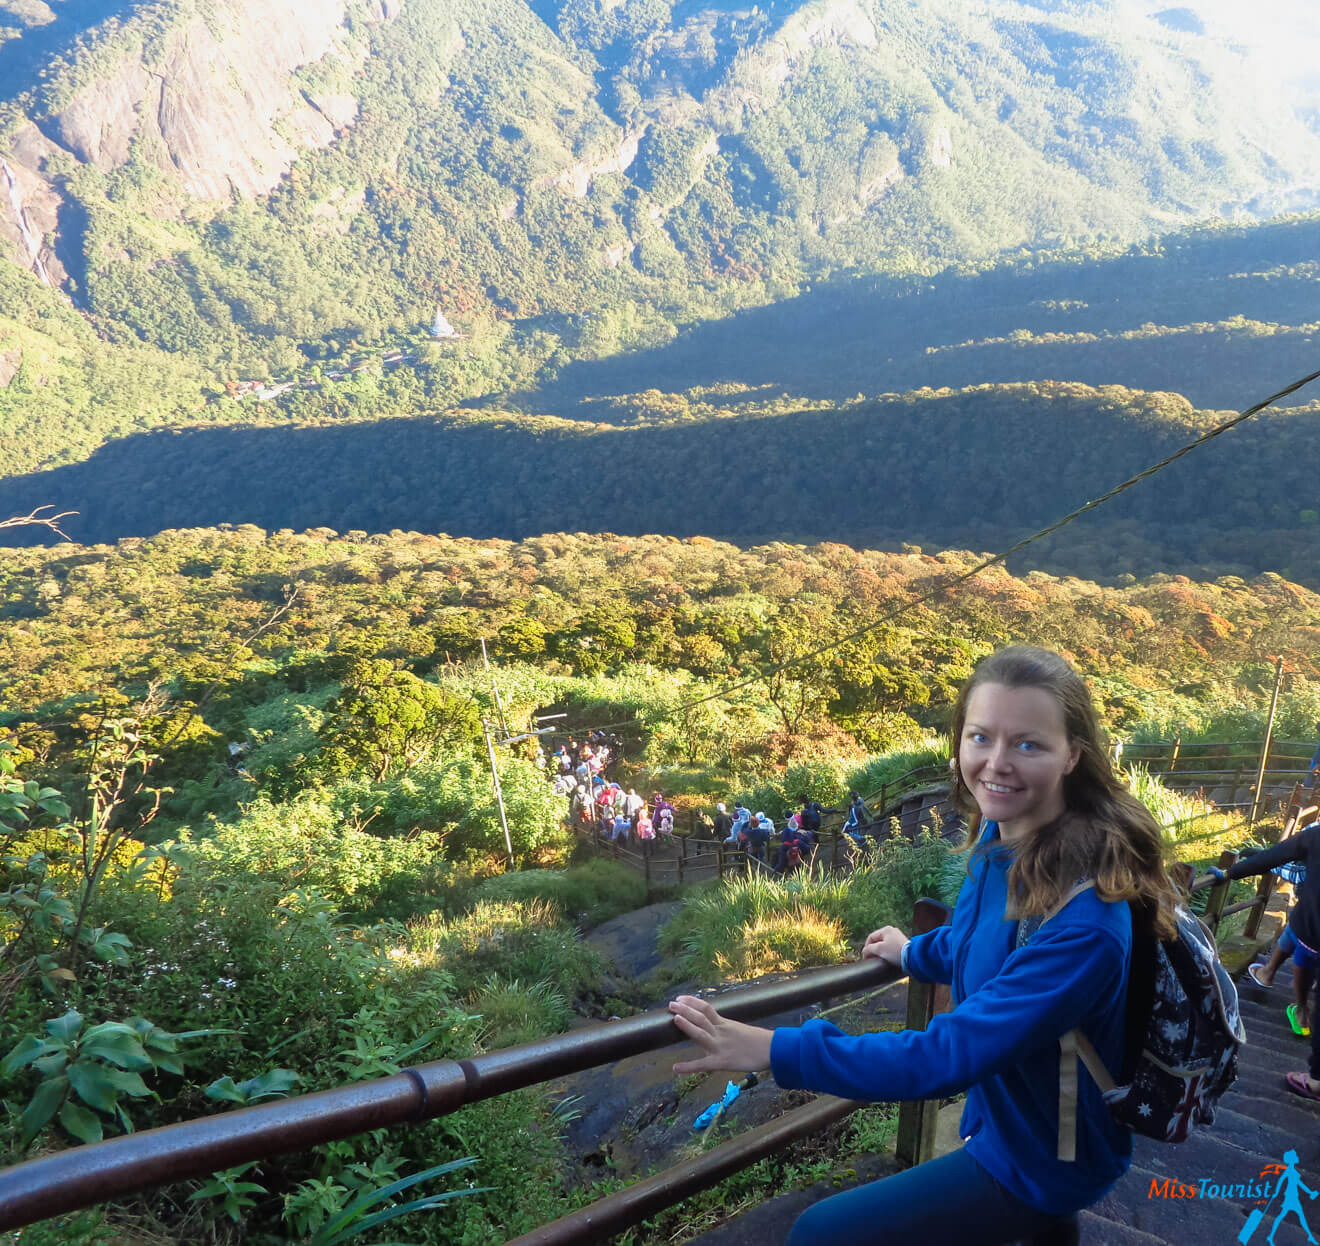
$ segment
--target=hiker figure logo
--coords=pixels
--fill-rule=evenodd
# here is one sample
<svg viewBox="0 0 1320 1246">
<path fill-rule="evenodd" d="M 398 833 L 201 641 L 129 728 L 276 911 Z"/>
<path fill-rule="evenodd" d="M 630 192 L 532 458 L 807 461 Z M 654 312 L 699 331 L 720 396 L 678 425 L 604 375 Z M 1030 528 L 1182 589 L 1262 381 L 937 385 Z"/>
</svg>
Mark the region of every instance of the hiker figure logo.
<svg viewBox="0 0 1320 1246">
<path fill-rule="evenodd" d="M 1270 1165 L 1262 1171 L 1261 1177 L 1278 1174 L 1278 1183 L 1264 1208 L 1253 1209 L 1237 1238 L 1241 1246 L 1247 1246 L 1276 1199 L 1281 1199 L 1280 1208 L 1265 1241 L 1273 1246 L 1275 1234 L 1289 1213 L 1294 1211 L 1310 1243 L 1317 1242 L 1309 1228 L 1298 1194 L 1299 1190 L 1305 1192 L 1311 1201 L 1317 1197 L 1317 1191 L 1306 1186 L 1296 1168 L 1298 1153 L 1290 1148 L 1283 1156 L 1283 1165 Z"/>
</svg>

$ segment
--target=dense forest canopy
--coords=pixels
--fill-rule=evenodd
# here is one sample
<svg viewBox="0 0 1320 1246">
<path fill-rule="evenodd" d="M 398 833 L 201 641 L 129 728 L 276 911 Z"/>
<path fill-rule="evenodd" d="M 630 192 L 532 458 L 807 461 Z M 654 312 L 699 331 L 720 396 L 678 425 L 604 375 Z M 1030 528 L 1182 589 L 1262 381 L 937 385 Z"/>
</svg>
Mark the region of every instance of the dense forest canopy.
<svg viewBox="0 0 1320 1246">
<path fill-rule="evenodd" d="M 156 683 L 187 697 L 221 676 L 224 696 L 204 713 L 207 728 L 180 745 L 180 757 L 207 773 L 223 761 L 222 740 L 247 735 L 254 706 L 333 684 L 353 662 L 372 661 L 442 686 L 458 665 L 480 656 L 483 635 L 495 660 L 526 668 L 507 695 L 520 714 L 557 699 L 553 678 L 633 674 L 580 693 L 598 714 L 634 716 L 638 672 L 678 690 L 755 672 L 835 636 L 843 636 L 973 565 L 972 553 L 877 553 L 831 543 L 810 547 L 778 543 L 749 550 L 701 538 L 547 535 L 516 543 L 396 533 L 272 532 L 247 527 L 169 532 L 116 546 L 13 550 L 0 557 L 1 705 L 21 738 L 50 738 L 58 755 L 67 744 L 70 718 Z M 1234 713 L 1256 701 L 1273 653 L 1287 658 L 1295 695 L 1286 730 L 1305 735 L 1320 675 L 1316 596 L 1274 575 L 1198 582 L 1162 575 L 1112 588 L 1034 571 L 1022 578 L 994 568 L 811 669 L 819 684 L 791 735 L 824 729 L 823 747 L 836 748 L 844 730 L 865 746 L 904 745 L 944 726 L 954 690 L 978 653 L 1013 638 L 1063 648 L 1096 680 L 1113 730 L 1159 729 Z M 754 688 L 737 698 L 754 712 L 737 734 L 756 752 L 780 714 L 766 688 Z M 294 585 L 296 600 L 258 640 L 243 639 L 285 599 Z"/>
<path fill-rule="evenodd" d="M 115 442 L 84 463 L 0 483 L 0 510 L 18 514 L 45 503 L 82 512 L 65 520 L 69 535 L 88 542 L 151 534 L 165 527 L 246 520 L 264 527 L 406 529 L 519 539 L 554 529 L 701 535 L 747 543 L 769 540 L 816 541 L 847 536 L 852 543 L 1005 548 L 1210 428 L 1224 413 L 1198 412 L 1177 395 L 1049 382 L 912 393 L 873 400 L 812 403 L 724 386 L 690 395 L 639 394 L 596 406 L 612 423 L 487 413 L 330 425 L 160 432 Z M 1320 583 L 1312 458 L 1320 418 L 1314 405 L 1262 415 L 1198 450 L 1025 554 L 1019 563 L 1106 579 L 1153 570 L 1252 574 L 1270 569 L 1307 583 Z"/>
</svg>

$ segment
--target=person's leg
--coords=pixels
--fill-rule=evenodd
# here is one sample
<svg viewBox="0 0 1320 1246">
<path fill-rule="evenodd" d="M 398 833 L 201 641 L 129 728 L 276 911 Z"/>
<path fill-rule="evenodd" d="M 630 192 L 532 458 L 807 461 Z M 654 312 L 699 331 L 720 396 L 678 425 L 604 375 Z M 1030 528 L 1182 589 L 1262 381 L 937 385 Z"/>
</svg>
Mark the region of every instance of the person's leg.
<svg viewBox="0 0 1320 1246">
<path fill-rule="evenodd" d="M 821 1200 L 807 1209 L 793 1225 L 787 1246 L 826 1246 L 918 1240 L 924 1246 L 1001 1246 L 1048 1232 L 1065 1232 L 1071 1218 L 1052 1217 L 1027 1206 L 1008 1192 L 962 1149 L 868 1185 Z"/>
<path fill-rule="evenodd" d="M 1311 988 L 1317 968 L 1320 964 L 1320 955 L 1315 951 L 1294 938 L 1295 948 L 1293 952 L 1294 978 L 1294 989 L 1296 1004 L 1296 1014 L 1305 1028 L 1309 1029 L 1309 1000 Z"/>
<path fill-rule="evenodd" d="M 1302 1097 L 1320 1101 L 1320 1027 L 1311 1027 L 1311 1047 L 1308 1070 L 1291 1071 L 1285 1074 L 1285 1083 L 1288 1089 Z"/>
<path fill-rule="evenodd" d="M 1289 950 L 1284 945 L 1285 941 L 1282 936 L 1274 946 L 1269 960 L 1256 976 L 1256 980 L 1262 984 L 1268 986 L 1272 985 L 1277 972 L 1289 955 Z"/>
<path fill-rule="evenodd" d="M 1297 1014 L 1302 1020 L 1309 1029 L 1311 1020 L 1310 1011 L 1310 997 L 1314 976 L 1314 968 L 1295 966 L 1294 971 L 1294 992 L 1297 1009 Z"/>
</svg>

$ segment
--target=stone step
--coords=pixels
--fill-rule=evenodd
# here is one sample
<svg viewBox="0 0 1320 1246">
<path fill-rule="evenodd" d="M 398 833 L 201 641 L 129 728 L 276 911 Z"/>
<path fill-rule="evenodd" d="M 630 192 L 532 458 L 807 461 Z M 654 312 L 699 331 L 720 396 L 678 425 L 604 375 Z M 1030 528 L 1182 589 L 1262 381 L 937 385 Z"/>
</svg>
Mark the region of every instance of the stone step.
<svg viewBox="0 0 1320 1246">
<path fill-rule="evenodd" d="M 1090 1210 L 1103 1221 L 1094 1237 L 1082 1237 L 1087 1246 L 1122 1240 L 1116 1233 L 1112 1239 L 1104 1234 L 1108 1225 L 1129 1228 L 1175 1246 L 1204 1241 L 1209 1246 L 1228 1246 L 1236 1242 L 1254 1205 L 1244 1206 L 1229 1200 L 1196 1197 L 1174 1199 L 1151 1196 L 1151 1181 L 1162 1182 L 1163 1177 L 1134 1166 L 1120 1184 Z M 1293 1217 L 1280 1225 L 1273 1246 L 1298 1246 L 1309 1241 Z M 1267 1212 L 1268 1217 L 1252 1236 L 1249 1246 L 1263 1246 L 1278 1207 Z M 1196 1180 L 1196 1174 L 1190 1172 L 1182 1181 L 1186 1185 Z M 1238 1180 L 1255 1179 L 1256 1173 L 1246 1173 Z"/>
<path fill-rule="evenodd" d="M 1199 1242 L 1227 1246 L 1235 1241 L 1248 1215 L 1240 1207 L 1207 1199 L 1176 1199 L 1151 1196 L 1152 1180 L 1160 1186 L 1166 1177 L 1134 1166 L 1115 1188 L 1089 1210 L 1099 1218 L 1179 1246 Z M 1197 1175 L 1189 1170 L 1179 1181 L 1190 1182 Z M 1099 1233 L 1092 1241 L 1104 1243 L 1110 1239 Z"/>
<path fill-rule="evenodd" d="M 1295 992 L 1290 984 L 1279 984 L 1267 990 L 1253 987 L 1252 994 L 1239 990 L 1239 1007 L 1244 1017 L 1251 1015 L 1262 1014 L 1270 1016 L 1281 1016 L 1286 1006 L 1295 1000 Z"/>
<path fill-rule="evenodd" d="M 1214 1124 L 1207 1130 L 1213 1137 L 1253 1153 L 1281 1157 L 1290 1147 L 1298 1150 L 1305 1165 L 1308 1145 L 1314 1158 L 1320 1158 L 1320 1143 L 1309 1142 L 1280 1121 L 1275 1120 L 1264 1114 L 1257 1116 L 1241 1109 L 1253 1106 L 1250 1102 L 1239 1102 L 1236 1106 L 1221 1099 Z"/>
<path fill-rule="evenodd" d="M 1264 1071 L 1257 1069 L 1240 1069 L 1240 1075 L 1232 1090 L 1257 1099 L 1268 1101 L 1290 1101 L 1305 1102 L 1298 1097 L 1291 1094 L 1284 1083 L 1284 1073 L 1292 1071 L 1301 1071 L 1304 1065 L 1299 1063 L 1294 1069 L 1281 1066 L 1275 1069 Z"/>
<path fill-rule="evenodd" d="M 1244 1013 L 1254 1008 L 1276 1009 L 1281 1012 L 1284 1007 L 1295 999 L 1295 993 L 1291 978 L 1285 979 L 1281 973 L 1271 988 L 1263 988 L 1256 985 L 1245 975 L 1237 980 L 1237 986 L 1240 1008 Z"/>
<path fill-rule="evenodd" d="M 1225 1185 L 1255 1180 L 1266 1166 L 1280 1162 L 1283 1153 L 1272 1146 L 1266 1151 L 1252 1150 L 1250 1137 L 1236 1142 L 1230 1129 L 1215 1129 L 1194 1132 L 1185 1142 L 1175 1145 L 1142 1138 L 1136 1139 L 1133 1155 L 1133 1168 L 1149 1174 L 1142 1182 L 1143 1194 L 1149 1187 L 1149 1176 L 1168 1177 L 1186 1183 L 1203 1178 Z M 1309 1155 L 1315 1154 L 1315 1143 L 1307 1145 L 1300 1138 L 1293 1141 L 1301 1156 L 1301 1165 L 1306 1169 Z M 1119 1185 L 1131 1182 L 1130 1173 Z M 1249 1205 L 1255 1205 L 1253 1201 L 1236 1199 Z"/>
<path fill-rule="evenodd" d="M 1079 1239 L 1082 1246 L 1152 1246 L 1167 1242 L 1167 1238 L 1137 1229 L 1128 1224 L 1108 1219 L 1092 1211 L 1084 1211 L 1078 1216 L 1080 1232 Z"/>
<path fill-rule="evenodd" d="M 1281 997 L 1278 1001 L 1267 1007 L 1256 1006 L 1242 1011 L 1242 1020 L 1249 1037 L 1258 1031 L 1262 1032 L 1277 1033 L 1283 1036 L 1297 1037 L 1294 1033 L 1286 1014 L 1286 1008 L 1293 1001 Z"/>
<path fill-rule="evenodd" d="M 1240 1083 L 1221 1100 L 1221 1106 L 1231 1111 L 1263 1120 L 1292 1131 L 1295 1137 L 1313 1133 L 1320 1135 L 1320 1102 L 1303 1099 L 1286 1091 L 1281 1083 L 1259 1095 Z"/>
<path fill-rule="evenodd" d="M 1307 1062 L 1311 1048 L 1309 1039 L 1294 1035 L 1291 1030 L 1267 1030 L 1263 1027 L 1247 1027 L 1247 1043 L 1244 1050 L 1263 1055 L 1268 1052 L 1291 1066 L 1300 1060 L 1303 1064 Z"/>
<path fill-rule="evenodd" d="M 1281 1078 L 1283 1073 L 1293 1068 L 1304 1068 L 1308 1062 L 1310 1047 L 1298 1041 L 1294 1055 L 1290 1056 L 1287 1051 L 1279 1052 L 1248 1044 L 1238 1051 L 1238 1065 L 1241 1076 L 1245 1077 L 1252 1074 Z"/>
</svg>

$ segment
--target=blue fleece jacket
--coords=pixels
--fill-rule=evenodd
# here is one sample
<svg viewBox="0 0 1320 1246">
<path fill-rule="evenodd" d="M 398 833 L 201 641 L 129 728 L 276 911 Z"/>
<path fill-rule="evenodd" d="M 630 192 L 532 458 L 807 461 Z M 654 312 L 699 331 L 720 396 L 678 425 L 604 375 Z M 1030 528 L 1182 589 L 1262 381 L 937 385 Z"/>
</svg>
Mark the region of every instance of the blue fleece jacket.
<svg viewBox="0 0 1320 1246">
<path fill-rule="evenodd" d="M 1115 1074 L 1121 1066 L 1131 935 L 1129 906 L 1104 902 L 1089 888 L 1076 896 L 1020 949 L 1016 948 L 1017 921 L 1004 918 L 1012 849 L 999 841 L 997 824 L 987 823 L 959 896 L 952 925 L 912 939 L 905 950 L 905 967 L 916 980 L 951 984 L 954 1009 L 935 1018 L 927 1030 L 849 1036 L 823 1020 L 773 1031 L 771 1069 L 778 1084 L 862 1100 L 886 1101 L 940 1097 L 968 1090 L 960 1131 L 973 1158 L 1016 1197 L 1045 1214 L 1066 1215 L 1095 1202 L 1127 1170 L 1132 1136 L 1114 1123 L 1093 1079 L 1080 1068 L 1076 1162 L 1058 1161 L 1059 1036 L 1079 1025 Z"/>
</svg>

